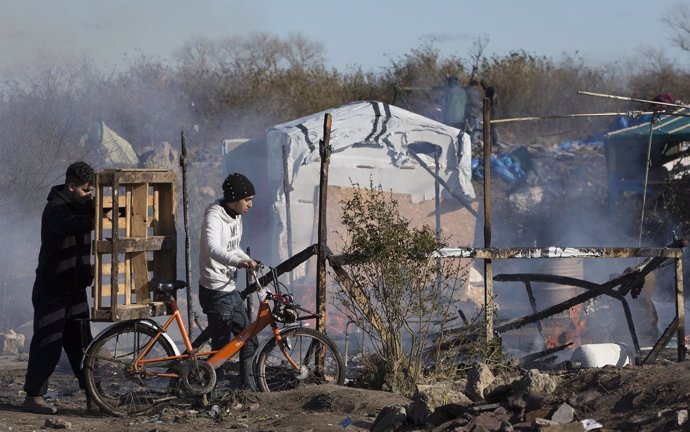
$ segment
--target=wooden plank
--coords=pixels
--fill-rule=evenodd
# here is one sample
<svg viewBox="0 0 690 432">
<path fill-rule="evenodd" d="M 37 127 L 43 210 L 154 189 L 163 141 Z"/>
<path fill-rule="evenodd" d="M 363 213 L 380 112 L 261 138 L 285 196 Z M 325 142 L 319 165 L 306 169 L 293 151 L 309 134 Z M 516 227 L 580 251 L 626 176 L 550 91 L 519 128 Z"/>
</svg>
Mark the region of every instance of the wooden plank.
<svg viewBox="0 0 690 432">
<path fill-rule="evenodd" d="M 101 284 L 101 288 L 100 290 L 102 299 L 111 296 L 111 285 L 109 284 Z M 124 283 L 119 283 L 118 285 L 118 289 L 117 291 L 119 295 L 123 295 L 127 292 L 126 287 Z"/>
<path fill-rule="evenodd" d="M 560 259 L 579 258 L 618 258 L 641 257 L 658 257 L 673 258 L 682 257 L 683 249 L 679 247 L 647 247 L 643 248 L 623 247 L 608 247 L 604 248 L 586 247 L 561 247 L 552 246 L 540 248 L 509 248 L 505 249 L 491 248 L 471 248 L 467 247 L 453 248 L 444 248 L 439 250 L 435 257 L 444 258 L 454 257 L 459 258 L 488 259 L 513 259 L 556 258 Z M 346 259 L 345 255 L 337 258 L 338 262 L 344 264 L 339 259 Z"/>
<path fill-rule="evenodd" d="M 103 200 L 103 207 L 108 208 L 112 208 L 112 202 L 113 204 L 112 196 L 108 195 L 106 196 L 102 196 Z M 124 197 L 120 196 L 119 203 L 118 207 L 123 208 L 127 207 L 126 206 L 128 201 L 128 197 Z M 148 197 L 147 195 L 147 203 L 149 206 L 153 205 L 153 196 L 149 195 Z"/>
<path fill-rule="evenodd" d="M 152 236 L 145 238 L 120 238 L 118 242 L 117 253 L 127 253 L 147 251 L 172 250 L 176 250 L 176 238 L 173 234 L 166 236 Z M 94 247 L 96 253 L 105 254 L 111 254 L 113 249 L 112 240 L 96 240 Z"/>
<path fill-rule="evenodd" d="M 151 302 L 150 304 L 142 305 L 130 305 L 126 307 L 122 304 L 116 311 L 108 310 L 92 310 L 92 319 L 95 321 L 107 321 L 105 322 L 120 321 L 134 319 L 147 318 L 155 316 L 159 316 L 165 314 L 169 314 L 170 311 L 166 304 L 162 302 Z"/>
<path fill-rule="evenodd" d="M 121 230 L 124 226 L 125 232 L 125 236 L 127 230 L 128 218 L 121 217 L 117 217 L 118 221 L 118 226 Z M 104 219 L 102 223 L 103 229 L 108 230 L 112 230 L 115 222 L 115 217 L 112 222 L 106 219 Z"/>
<path fill-rule="evenodd" d="M 153 193 L 154 198 L 152 208 L 153 217 L 152 218 L 152 222 L 151 226 L 154 234 L 158 233 L 159 228 L 160 214 L 159 216 L 160 210 L 160 194 L 158 188 L 156 188 Z"/>
<path fill-rule="evenodd" d="M 109 262 L 101 262 L 102 266 L 100 273 L 103 276 L 107 276 L 111 274 L 111 263 Z M 123 272 L 125 272 L 125 263 L 119 263 L 118 266 L 118 273 Z M 101 254 L 96 254 L 97 258 L 101 256 Z"/>
<path fill-rule="evenodd" d="M 174 183 L 167 185 L 157 185 L 158 195 L 158 209 L 157 213 L 159 221 L 158 225 L 154 230 L 154 234 L 176 237 L 175 216 L 176 205 Z M 174 248 L 164 249 L 154 252 L 154 278 L 173 279 L 177 279 L 176 260 L 176 247 Z"/>
<path fill-rule="evenodd" d="M 94 186 L 96 195 L 95 218 L 94 230 L 96 239 L 99 239 L 103 237 L 103 202 L 104 198 L 99 185 L 99 177 L 97 174 L 94 179 Z M 94 308 L 101 308 L 100 283 L 100 278 L 102 266 L 101 260 L 101 256 L 94 251 L 91 252 L 94 256 L 94 281 L 92 289 L 92 296 L 94 299 Z M 91 246 L 95 249 L 94 245 Z"/>
<path fill-rule="evenodd" d="M 108 183 L 109 179 L 114 184 L 116 180 L 120 184 L 130 184 L 145 183 L 156 184 L 161 183 L 174 184 L 176 181 L 176 177 L 175 172 L 163 170 L 164 171 L 118 171 L 111 174 L 109 173 L 104 176 L 104 183 Z"/>
<path fill-rule="evenodd" d="M 111 286 L 115 291 L 110 294 L 111 319 L 115 321 L 113 313 L 117 307 L 118 286 L 119 253 L 119 217 L 114 217 L 113 222 L 110 245 L 111 259 L 112 266 L 111 269 Z M 117 178 L 114 177 L 112 190 L 113 198 L 113 202 L 119 202 L 119 184 Z M 101 294 L 103 297 L 103 293 L 101 290 Z"/>
<path fill-rule="evenodd" d="M 132 211 L 131 224 L 133 237 L 146 239 L 147 233 L 147 226 L 148 208 L 147 204 L 148 184 L 144 183 L 136 185 L 132 189 Z M 148 270 L 146 260 L 145 251 L 130 253 L 132 269 L 132 275 L 133 289 L 137 304 L 142 304 L 150 300 Z"/>
<path fill-rule="evenodd" d="M 102 269 L 100 273 L 102 276 L 106 276 L 110 275 L 111 270 L 110 263 L 111 262 L 102 262 Z M 149 260 L 147 260 L 147 271 L 149 272 L 153 271 L 153 262 Z M 119 267 L 118 272 L 124 272 L 125 270 L 125 264 L 123 263 L 119 263 Z M 98 254 L 95 256 L 99 256 Z"/>
</svg>

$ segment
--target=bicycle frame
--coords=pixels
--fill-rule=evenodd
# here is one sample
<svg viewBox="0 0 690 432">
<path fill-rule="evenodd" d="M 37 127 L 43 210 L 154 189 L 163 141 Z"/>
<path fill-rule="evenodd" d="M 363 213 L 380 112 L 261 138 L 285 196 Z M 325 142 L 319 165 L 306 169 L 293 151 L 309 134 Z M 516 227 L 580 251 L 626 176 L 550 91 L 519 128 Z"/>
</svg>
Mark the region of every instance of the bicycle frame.
<svg viewBox="0 0 690 432">
<path fill-rule="evenodd" d="M 245 343 L 255 337 L 265 328 L 270 325 L 274 336 L 282 353 L 290 364 L 298 371 L 299 367 L 286 351 L 276 322 L 271 313 L 268 297 L 264 298 L 260 303 L 256 319 L 248 325 L 235 337 L 219 350 L 197 351 L 192 348 L 192 344 L 184 324 L 181 313 L 174 298 L 171 297 L 170 301 L 173 311 L 171 316 L 133 362 L 131 368 L 136 371 L 144 371 L 147 364 L 166 362 L 176 362 L 188 359 L 195 359 L 208 356 L 207 362 L 215 369 L 221 366 L 224 362 L 238 353 Z M 159 337 L 171 326 L 174 321 L 178 325 L 187 352 L 181 355 L 153 358 L 145 358 Z M 147 372 L 146 374 L 151 376 L 172 377 L 180 378 L 176 372 L 162 373 Z"/>
</svg>

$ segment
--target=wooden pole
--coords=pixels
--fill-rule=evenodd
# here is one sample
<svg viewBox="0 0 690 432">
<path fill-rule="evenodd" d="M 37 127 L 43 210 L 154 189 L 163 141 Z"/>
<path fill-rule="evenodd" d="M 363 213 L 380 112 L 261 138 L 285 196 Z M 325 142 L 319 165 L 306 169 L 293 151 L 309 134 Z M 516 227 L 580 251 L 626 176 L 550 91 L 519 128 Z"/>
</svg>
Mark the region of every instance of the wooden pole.
<svg viewBox="0 0 690 432">
<path fill-rule="evenodd" d="M 183 191 L 182 195 L 183 203 L 183 213 L 185 236 L 185 277 L 187 286 L 186 290 L 187 310 L 187 321 L 189 334 L 191 334 L 194 318 L 194 314 L 192 305 L 191 282 L 192 275 L 191 270 L 190 232 L 189 231 L 189 203 L 187 183 L 187 172 L 188 160 L 186 143 L 184 131 L 182 129 L 181 134 L 181 153 L 179 162 L 182 170 L 182 183 Z"/>
<path fill-rule="evenodd" d="M 486 97 L 483 100 L 483 129 L 484 151 L 484 247 L 488 249 L 491 245 L 491 194 L 490 190 L 491 182 L 490 167 L 492 150 L 491 135 L 490 131 L 491 123 L 491 113 L 490 99 Z M 484 277 L 485 287 L 484 298 L 485 304 L 486 340 L 489 341 L 493 338 L 493 281 L 492 260 L 488 259 L 484 261 Z"/>
<path fill-rule="evenodd" d="M 437 244 L 441 244 L 441 233 L 442 229 L 441 224 L 440 191 L 440 185 L 437 179 L 440 178 L 440 165 L 439 161 L 441 150 L 440 152 L 440 147 L 435 147 L 434 155 L 435 165 L 435 180 L 434 184 L 435 198 L 435 237 Z M 441 282 L 441 263 L 440 259 L 436 259 L 436 288 L 439 289 Z"/>
<path fill-rule="evenodd" d="M 582 91 L 578 91 L 577 94 L 592 96 L 628 101 L 646 103 L 654 105 L 666 106 L 670 108 L 690 108 L 690 106 L 680 104 L 657 101 L 635 98 L 613 95 L 596 93 L 592 92 Z"/>
<path fill-rule="evenodd" d="M 534 116 L 496 119 L 491 120 L 491 124 L 509 123 L 516 122 L 528 121 L 545 120 L 556 119 L 579 118 L 599 117 L 612 116 L 623 116 L 638 117 L 644 115 L 652 114 L 654 111 L 631 111 L 629 112 L 620 112 L 598 113 L 585 113 L 561 115 L 538 116 Z"/>
<path fill-rule="evenodd" d="M 317 331 L 326 332 L 327 311 L 326 307 L 327 301 L 326 269 L 327 223 L 326 217 L 327 203 L 328 170 L 331 151 L 330 142 L 331 125 L 332 119 L 330 114 L 326 112 L 324 120 L 323 137 L 319 144 L 319 150 L 321 163 L 319 189 L 318 230 L 317 285 L 317 296 L 316 300 L 317 312 L 319 316 L 316 323 Z"/>
<path fill-rule="evenodd" d="M 680 257 L 675 259 L 676 279 L 676 300 L 675 304 L 676 310 L 676 317 L 678 321 L 677 336 L 678 361 L 681 362 L 685 360 L 686 356 L 685 326 L 684 309 L 684 293 L 683 280 L 682 257 Z"/>
<path fill-rule="evenodd" d="M 291 257 L 293 252 L 292 225 L 291 216 L 291 190 L 292 190 L 289 179 L 288 155 L 289 151 L 286 143 L 282 148 L 283 166 L 283 189 L 285 197 L 286 207 L 286 219 L 287 241 L 287 246 L 288 256 Z M 288 276 L 292 282 L 292 273 Z"/>
<path fill-rule="evenodd" d="M 653 113 L 650 120 L 649 129 L 648 141 L 647 156 L 645 166 L 645 170 L 643 188 L 643 194 L 639 230 L 638 247 L 641 247 L 643 231 L 643 226 L 644 222 L 647 193 L 649 174 L 651 163 L 651 150 L 653 142 L 654 115 Z"/>
<path fill-rule="evenodd" d="M 435 199 L 435 229 L 436 241 L 439 242 L 441 241 L 441 221 L 440 198 L 440 185 L 438 180 L 436 180 L 440 178 L 440 173 L 439 160 L 440 150 L 437 146 L 434 153 L 435 165 L 434 183 Z"/>
</svg>

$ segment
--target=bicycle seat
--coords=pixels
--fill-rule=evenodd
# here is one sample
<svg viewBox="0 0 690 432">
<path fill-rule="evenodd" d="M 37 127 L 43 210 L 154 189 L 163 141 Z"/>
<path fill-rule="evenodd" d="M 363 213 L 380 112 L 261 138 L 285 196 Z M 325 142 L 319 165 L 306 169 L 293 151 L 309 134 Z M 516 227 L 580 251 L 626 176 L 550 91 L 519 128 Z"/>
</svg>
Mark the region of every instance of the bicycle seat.
<svg viewBox="0 0 690 432">
<path fill-rule="evenodd" d="M 178 280 L 174 280 L 158 279 L 156 287 L 157 290 L 163 292 L 170 293 L 180 289 L 186 288 L 187 285 L 185 281 Z"/>
</svg>

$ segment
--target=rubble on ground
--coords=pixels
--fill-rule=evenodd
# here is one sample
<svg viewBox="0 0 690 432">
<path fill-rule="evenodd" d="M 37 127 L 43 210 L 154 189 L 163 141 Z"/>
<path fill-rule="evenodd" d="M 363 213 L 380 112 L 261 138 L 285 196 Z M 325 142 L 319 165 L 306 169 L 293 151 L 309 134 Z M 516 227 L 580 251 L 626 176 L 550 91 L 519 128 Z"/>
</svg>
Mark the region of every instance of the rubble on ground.
<svg viewBox="0 0 690 432">
<path fill-rule="evenodd" d="M 689 431 L 688 412 L 689 390 L 675 380 L 675 375 L 690 373 L 690 363 L 665 361 L 666 365 L 638 366 L 592 368 L 573 371 L 544 372 L 536 369 L 514 371 L 512 375 L 496 379 L 485 364 L 475 364 L 463 383 L 449 381 L 430 385 L 418 386 L 411 402 L 405 406 L 389 406 L 381 410 L 370 431 L 450 431 L 471 432 L 544 431 L 559 432 L 582 431 L 659 431 Z M 464 386 L 465 391 L 458 390 Z"/>
<path fill-rule="evenodd" d="M 23 351 L 25 342 L 25 335 L 18 333 L 11 329 L 5 332 L 0 332 L 0 355 L 17 355 Z"/>
</svg>

